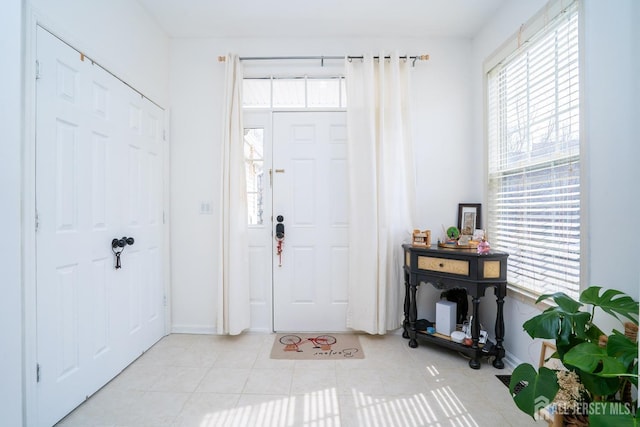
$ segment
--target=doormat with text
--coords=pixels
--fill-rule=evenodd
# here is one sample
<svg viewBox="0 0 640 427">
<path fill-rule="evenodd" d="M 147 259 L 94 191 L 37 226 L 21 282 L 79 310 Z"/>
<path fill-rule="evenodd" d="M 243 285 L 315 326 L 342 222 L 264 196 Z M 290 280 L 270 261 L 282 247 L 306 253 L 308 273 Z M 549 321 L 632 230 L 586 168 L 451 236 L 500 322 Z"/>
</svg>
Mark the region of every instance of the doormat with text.
<svg viewBox="0 0 640 427">
<path fill-rule="evenodd" d="M 358 336 L 353 334 L 331 334 L 285 333 L 276 335 L 270 357 L 274 359 L 307 360 L 329 360 L 364 359 L 364 353 L 360 344 Z"/>
</svg>

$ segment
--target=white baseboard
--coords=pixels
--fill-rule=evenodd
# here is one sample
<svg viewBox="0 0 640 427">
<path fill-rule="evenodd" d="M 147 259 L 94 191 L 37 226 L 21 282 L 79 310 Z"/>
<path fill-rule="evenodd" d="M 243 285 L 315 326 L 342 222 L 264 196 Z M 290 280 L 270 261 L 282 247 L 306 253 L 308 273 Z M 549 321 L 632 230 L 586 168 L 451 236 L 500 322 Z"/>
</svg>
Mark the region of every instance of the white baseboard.
<svg viewBox="0 0 640 427">
<path fill-rule="evenodd" d="M 202 334 L 213 335 L 217 334 L 216 328 L 214 326 L 206 325 L 181 325 L 172 325 L 171 329 L 171 333 L 192 334 Z"/>
<path fill-rule="evenodd" d="M 246 331 L 247 333 L 264 334 L 270 334 L 274 332 L 270 329 L 272 328 L 251 328 Z"/>
<path fill-rule="evenodd" d="M 215 335 L 219 335 L 215 327 L 214 326 L 192 325 L 172 325 L 170 333 L 181 334 L 200 334 Z M 271 329 L 265 328 L 255 328 L 250 329 L 246 329 L 243 333 L 272 333 Z"/>
<path fill-rule="evenodd" d="M 514 369 L 523 362 L 511 353 L 507 351 L 505 352 L 505 356 L 503 359 L 504 364 L 505 362 L 505 366 L 512 370 Z"/>
</svg>

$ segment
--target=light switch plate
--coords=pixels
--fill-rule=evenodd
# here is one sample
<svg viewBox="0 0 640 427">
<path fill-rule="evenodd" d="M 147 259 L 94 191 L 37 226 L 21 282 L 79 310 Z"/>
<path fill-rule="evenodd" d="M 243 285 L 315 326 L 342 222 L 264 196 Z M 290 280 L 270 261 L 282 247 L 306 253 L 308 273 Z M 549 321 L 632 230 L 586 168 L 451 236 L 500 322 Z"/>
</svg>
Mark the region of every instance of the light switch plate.
<svg viewBox="0 0 640 427">
<path fill-rule="evenodd" d="M 212 208 L 212 202 L 210 201 L 201 201 L 200 204 L 200 208 L 199 213 L 205 215 L 209 215 L 213 213 Z"/>
</svg>

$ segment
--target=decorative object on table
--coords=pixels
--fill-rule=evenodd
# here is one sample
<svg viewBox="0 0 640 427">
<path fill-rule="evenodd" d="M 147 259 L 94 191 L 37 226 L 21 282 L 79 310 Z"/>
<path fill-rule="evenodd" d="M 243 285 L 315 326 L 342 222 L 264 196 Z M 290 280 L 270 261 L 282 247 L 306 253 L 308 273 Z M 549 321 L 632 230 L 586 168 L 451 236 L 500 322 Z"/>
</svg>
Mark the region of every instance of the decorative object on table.
<svg viewBox="0 0 640 427">
<path fill-rule="evenodd" d="M 479 242 L 477 246 L 477 250 L 478 254 L 486 254 L 490 252 L 491 248 L 489 243 L 486 238 L 487 237 L 483 237 L 481 241 Z"/>
<path fill-rule="evenodd" d="M 450 333 L 451 340 L 454 342 L 459 343 L 463 343 L 465 339 L 465 335 L 463 332 L 459 331 L 454 331 Z"/>
<path fill-rule="evenodd" d="M 451 226 L 446 229 L 446 232 L 447 242 L 457 242 L 458 239 L 460 235 L 460 232 L 458 228 L 454 226 Z"/>
<path fill-rule="evenodd" d="M 429 327 L 433 327 L 434 326 L 433 322 L 432 322 L 427 319 L 417 319 L 415 323 L 415 328 L 418 330 L 424 330 L 426 331 Z"/>
<path fill-rule="evenodd" d="M 467 235 L 472 236 L 476 229 L 482 228 L 481 223 L 481 204 L 475 203 L 476 204 L 462 203 L 458 205 L 458 228 L 461 235 Z"/>
<path fill-rule="evenodd" d="M 436 322 L 435 324 L 436 332 L 443 335 L 450 336 L 452 331 L 456 331 L 456 315 L 457 305 L 454 301 L 441 300 L 436 303 Z"/>
<path fill-rule="evenodd" d="M 468 243 L 464 244 L 460 243 L 460 241 L 447 241 L 443 243 L 442 242 L 438 243 L 438 247 L 442 248 L 457 249 L 477 249 L 477 247 L 480 242 L 469 240 Z"/>
<path fill-rule="evenodd" d="M 523 324 L 524 329 L 532 338 L 553 339 L 557 350 L 552 357 L 559 359 L 562 369 L 552 369 L 542 365 L 537 371 L 528 363 L 521 364 L 513 371 L 510 386 L 513 399 L 519 409 L 535 418 L 543 402 L 550 406 L 552 412 L 562 414 L 566 422 L 571 422 L 575 425 L 585 425 L 582 415 L 587 415 L 590 427 L 637 425 L 637 391 L 634 396 L 627 391 L 632 387 L 638 388 L 638 349 L 633 330 L 637 331 L 639 303 L 623 292 L 613 289 L 604 290 L 597 285 L 584 290 L 577 301 L 561 292 L 539 296 L 536 304 L 550 298 L 555 304 L 540 314 L 533 317 Z M 625 334 L 615 330 L 608 337 L 593 322 L 597 307 L 625 326 Z M 564 374 L 557 374 L 563 369 L 576 373 L 570 382 L 564 381 Z M 560 391 L 564 387 L 572 387 L 574 397 L 567 402 L 567 394 Z M 526 385 L 515 395 L 515 387 L 522 384 Z M 586 311 L 580 310 L 586 305 L 592 306 Z M 568 382 L 575 386 L 567 386 Z"/>
<path fill-rule="evenodd" d="M 413 246 L 420 247 L 431 247 L 431 230 L 424 230 L 414 229 L 413 231 L 412 242 Z"/>
<path fill-rule="evenodd" d="M 460 235 L 460 236 L 458 239 L 458 245 L 460 246 L 469 245 L 471 241 L 471 237 L 473 236 L 467 235 Z"/>
<path fill-rule="evenodd" d="M 472 235 L 461 234 L 459 228 L 455 226 L 451 226 L 445 229 L 443 225 L 443 230 L 446 236 L 444 241 L 438 240 L 438 246 L 442 248 L 461 249 L 476 249 L 478 245 L 479 241 L 474 240 Z"/>
</svg>

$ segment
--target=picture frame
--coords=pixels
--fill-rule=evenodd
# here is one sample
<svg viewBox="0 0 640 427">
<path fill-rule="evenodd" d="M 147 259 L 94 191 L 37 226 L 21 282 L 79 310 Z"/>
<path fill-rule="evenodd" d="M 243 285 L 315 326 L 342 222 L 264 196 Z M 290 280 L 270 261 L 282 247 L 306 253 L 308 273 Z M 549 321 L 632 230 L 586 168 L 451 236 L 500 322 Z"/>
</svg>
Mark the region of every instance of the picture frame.
<svg viewBox="0 0 640 427">
<path fill-rule="evenodd" d="M 458 206 L 458 227 L 461 235 L 473 235 L 476 229 L 482 228 L 481 223 L 481 204 L 477 203 L 460 203 Z"/>
</svg>

